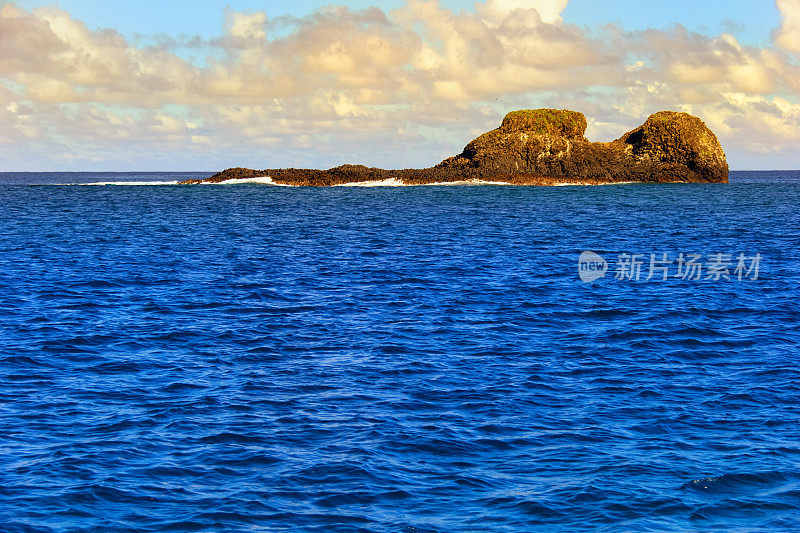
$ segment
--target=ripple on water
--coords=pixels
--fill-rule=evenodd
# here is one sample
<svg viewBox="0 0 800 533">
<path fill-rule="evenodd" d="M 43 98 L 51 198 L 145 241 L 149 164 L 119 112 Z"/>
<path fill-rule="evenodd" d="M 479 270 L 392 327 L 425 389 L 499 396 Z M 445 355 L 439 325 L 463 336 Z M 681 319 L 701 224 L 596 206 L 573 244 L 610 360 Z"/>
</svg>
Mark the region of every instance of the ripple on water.
<svg viewBox="0 0 800 533">
<path fill-rule="evenodd" d="M 800 528 L 797 419 L 799 371 L 796 362 L 797 233 L 800 190 L 796 184 L 754 182 L 721 187 L 479 188 L 458 187 L 329 189 L 239 187 L 4 187 L 2 200 L 14 217 L 0 217 L 0 433 L 0 531 L 241 531 L 247 529 L 314 531 L 791 531 Z M 766 258 L 762 279 L 756 282 L 624 282 L 608 278 L 588 286 L 578 281 L 576 257 L 585 248 L 604 253 L 759 252 Z"/>
</svg>

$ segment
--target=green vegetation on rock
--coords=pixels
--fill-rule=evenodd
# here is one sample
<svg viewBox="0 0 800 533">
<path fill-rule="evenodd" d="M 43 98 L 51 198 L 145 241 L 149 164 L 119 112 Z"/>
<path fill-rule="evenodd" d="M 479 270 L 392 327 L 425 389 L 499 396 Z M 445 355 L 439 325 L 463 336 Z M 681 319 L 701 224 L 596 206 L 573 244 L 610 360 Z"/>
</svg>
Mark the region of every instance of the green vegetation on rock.
<svg viewBox="0 0 800 533">
<path fill-rule="evenodd" d="M 522 132 L 537 135 L 547 135 L 569 137 L 583 137 L 587 127 L 587 120 L 583 114 L 575 111 L 550 109 L 539 109 L 535 110 L 521 110 L 508 113 L 503 120 L 499 129 L 504 133 Z"/>
</svg>

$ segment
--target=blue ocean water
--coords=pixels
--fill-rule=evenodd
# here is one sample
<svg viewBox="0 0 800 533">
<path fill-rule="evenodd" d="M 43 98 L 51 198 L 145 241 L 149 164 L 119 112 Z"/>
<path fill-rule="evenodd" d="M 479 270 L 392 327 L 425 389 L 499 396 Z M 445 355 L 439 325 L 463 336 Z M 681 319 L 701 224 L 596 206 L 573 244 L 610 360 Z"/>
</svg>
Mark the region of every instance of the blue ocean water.
<svg viewBox="0 0 800 533">
<path fill-rule="evenodd" d="M 730 185 L 622 185 L 591 187 L 450 186 L 444 187 L 297 188 L 256 185 L 182 186 L 74 186 L 65 183 L 170 182 L 211 173 L 87 174 L 0 174 L 0 528 L 3 532 L 170 531 L 466 532 L 471 531 L 795 531 L 800 529 L 800 388 L 798 310 L 800 274 L 800 171 L 734 173 Z M 681 279 L 674 264 L 668 280 L 646 279 L 651 254 L 675 260 L 680 254 L 731 255 L 728 279 Z M 591 284 L 580 281 L 577 258 L 588 249 L 609 260 L 607 275 Z M 643 256 L 641 279 L 615 279 L 621 254 Z M 760 258 L 758 273 L 736 279 L 738 255 Z"/>
</svg>

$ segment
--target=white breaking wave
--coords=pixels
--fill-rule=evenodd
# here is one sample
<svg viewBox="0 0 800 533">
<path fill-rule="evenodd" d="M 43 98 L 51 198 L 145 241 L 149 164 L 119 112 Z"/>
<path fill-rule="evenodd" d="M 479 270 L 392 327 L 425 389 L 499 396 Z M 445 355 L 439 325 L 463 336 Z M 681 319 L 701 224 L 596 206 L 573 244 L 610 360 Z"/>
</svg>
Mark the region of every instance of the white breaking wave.
<svg viewBox="0 0 800 533">
<path fill-rule="evenodd" d="M 216 183 L 203 182 L 204 185 L 226 185 L 249 184 L 262 184 L 276 186 L 293 187 L 296 185 L 284 184 L 275 182 L 270 176 L 264 176 L 260 177 L 247 178 L 235 179 L 231 179 Z"/>
<path fill-rule="evenodd" d="M 527 184 L 515 184 L 503 181 L 492 181 L 477 179 L 462 180 L 446 182 L 419 183 L 407 183 L 397 178 L 387 178 L 389 179 L 379 180 L 343 183 L 332 185 L 332 187 L 407 187 L 430 186 L 464 186 L 487 185 L 510 186 L 530 186 Z M 267 176 L 250 178 L 231 179 L 216 183 L 203 182 L 202 185 L 226 185 L 249 184 L 253 183 L 284 187 L 302 187 L 298 185 L 287 184 L 274 181 L 272 177 Z M 556 186 L 580 186 L 603 185 L 619 185 L 637 183 L 635 182 L 618 182 L 595 184 L 591 184 L 580 182 L 568 182 L 566 183 L 556 183 L 551 185 Z"/>
<path fill-rule="evenodd" d="M 438 182 L 417 184 L 411 183 L 406 183 L 399 179 L 395 178 L 381 180 L 357 182 L 338 184 L 333 186 L 340 187 L 404 187 L 427 186 L 453 186 L 476 185 L 512 185 L 511 183 L 505 182 L 480 180 L 476 179 L 447 182 Z"/>
<path fill-rule="evenodd" d="M 346 183 L 334 185 L 334 186 L 339 187 L 399 187 L 406 186 L 406 184 L 400 180 L 395 178 L 383 179 L 385 180 L 367 181 Z"/>
<path fill-rule="evenodd" d="M 332 185 L 336 187 L 405 187 L 428 186 L 457 186 L 498 185 L 509 186 L 514 184 L 509 182 L 475 179 L 445 182 L 437 182 L 417 184 L 404 182 L 396 177 L 382 180 L 355 182 Z M 56 183 L 47 185 L 60 186 L 162 186 L 177 185 L 180 181 L 116 181 L 85 183 Z M 271 176 L 236 179 L 231 179 L 216 183 L 202 182 L 201 185 L 224 185 L 257 184 L 284 187 L 301 187 L 296 185 L 275 182 Z M 632 184 L 637 182 L 618 182 L 595 184 L 590 184 L 579 182 L 571 182 L 555 183 L 551 186 L 580 186 L 603 185 L 619 185 Z"/>
<path fill-rule="evenodd" d="M 556 183 L 551 186 L 598 186 L 615 185 L 619 185 L 634 184 L 639 182 L 629 181 L 623 182 L 617 182 L 601 183 L 593 184 L 595 183 L 572 182 Z"/>
<path fill-rule="evenodd" d="M 113 181 L 109 182 L 101 182 L 79 183 L 61 183 L 49 184 L 47 185 L 60 186 L 138 186 L 154 186 L 173 185 L 177 185 L 179 181 Z"/>
<path fill-rule="evenodd" d="M 177 180 L 173 181 L 114 181 L 102 182 L 80 183 L 57 183 L 51 185 L 64 186 L 155 186 L 176 185 L 181 182 Z M 240 179 L 233 179 L 227 180 L 217 183 L 202 182 L 201 185 L 231 185 L 255 183 L 268 185 L 293 187 L 294 185 L 283 184 L 274 182 L 271 177 L 266 176 L 264 177 L 259 177 Z"/>
<path fill-rule="evenodd" d="M 496 181 L 491 181 L 476 179 L 472 179 L 470 180 L 465 180 L 450 182 L 436 182 L 428 184 L 422 184 L 428 186 L 449 186 L 456 185 L 454 186 L 473 185 L 514 185 L 510 182 Z"/>
</svg>

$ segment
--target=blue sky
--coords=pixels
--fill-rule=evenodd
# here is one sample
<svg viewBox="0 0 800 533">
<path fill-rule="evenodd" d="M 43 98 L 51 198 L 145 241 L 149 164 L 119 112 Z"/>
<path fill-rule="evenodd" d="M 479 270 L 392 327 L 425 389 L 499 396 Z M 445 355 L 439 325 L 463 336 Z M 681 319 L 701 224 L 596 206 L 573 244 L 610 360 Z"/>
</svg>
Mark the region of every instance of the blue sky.
<svg viewBox="0 0 800 533">
<path fill-rule="evenodd" d="M 376 5 L 386 11 L 403 6 L 402 0 L 380 1 L 368 0 L 332 2 L 328 1 L 300 0 L 289 2 L 246 0 L 233 1 L 185 0 L 158 1 L 152 0 L 98 2 L 94 0 L 62 0 L 55 2 L 36 0 L 24 0 L 16 3 L 29 8 L 56 3 L 94 28 L 110 27 L 130 35 L 161 32 L 212 35 L 218 33 L 224 21 L 225 9 L 241 11 L 264 11 L 271 16 L 287 14 L 303 16 L 322 6 L 330 4 L 346 5 L 355 10 Z M 766 0 L 673 0 L 666 2 L 646 2 L 639 0 L 571 0 L 562 15 L 566 23 L 592 26 L 618 22 L 629 29 L 660 28 L 675 23 L 680 23 L 695 31 L 716 33 L 734 28 L 743 41 L 755 44 L 763 44 L 769 41 L 771 31 L 779 24 L 779 14 L 774 4 Z M 475 3 L 467 0 L 440 0 L 441 4 L 455 10 L 472 10 Z"/>
<path fill-rule="evenodd" d="M 548 107 L 577 109 L 588 115 L 590 140 L 611 140 L 642 123 L 650 113 L 669 108 L 699 115 L 719 135 L 733 168 L 798 168 L 800 160 L 800 0 L 673 1 L 667 2 L 572 0 L 440 0 L 407 0 L 326 2 L 143 0 L 127 2 L 0 0 L 0 170 L 212 170 L 238 165 L 255 167 L 304 166 L 325 167 L 352 161 L 390 168 L 431 165 L 458 151 L 477 134 L 495 127 L 507 110 Z M 278 31 L 268 22 L 284 14 L 299 18 Z M 375 4 L 380 11 L 358 11 Z"/>
</svg>

